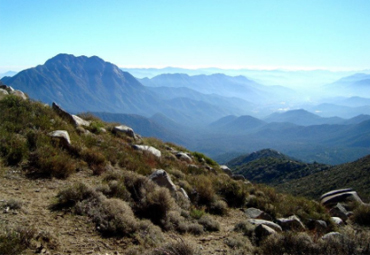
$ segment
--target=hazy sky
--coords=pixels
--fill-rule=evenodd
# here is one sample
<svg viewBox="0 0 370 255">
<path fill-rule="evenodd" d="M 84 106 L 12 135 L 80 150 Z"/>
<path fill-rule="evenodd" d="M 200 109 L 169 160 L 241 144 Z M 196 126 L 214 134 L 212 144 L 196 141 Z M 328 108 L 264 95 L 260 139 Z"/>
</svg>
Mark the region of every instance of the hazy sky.
<svg viewBox="0 0 370 255">
<path fill-rule="evenodd" d="M 225 0 L 70 0 L 0 0 L 0 72 L 11 70 L 19 70 L 40 64 L 59 53 L 90 56 L 97 55 L 105 60 L 124 67 L 161 67 L 170 66 L 194 68 L 199 67 L 243 68 L 311 68 L 370 69 L 370 0 Z"/>
</svg>

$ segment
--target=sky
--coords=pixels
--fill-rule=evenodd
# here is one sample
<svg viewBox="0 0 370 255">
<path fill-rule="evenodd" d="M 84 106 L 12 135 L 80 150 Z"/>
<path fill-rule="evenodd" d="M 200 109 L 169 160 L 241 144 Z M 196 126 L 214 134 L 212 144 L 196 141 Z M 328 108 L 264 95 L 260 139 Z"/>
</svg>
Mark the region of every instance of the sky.
<svg viewBox="0 0 370 255">
<path fill-rule="evenodd" d="M 189 68 L 212 67 L 226 68 L 289 69 L 312 69 L 353 70 L 370 69 L 370 1 L 364 0 L 201 0 L 0 0 L 0 73 L 11 70 L 18 71 L 41 64 L 59 53 L 67 53 L 75 55 L 98 56 L 121 67 L 165 67 L 169 66 Z"/>
</svg>

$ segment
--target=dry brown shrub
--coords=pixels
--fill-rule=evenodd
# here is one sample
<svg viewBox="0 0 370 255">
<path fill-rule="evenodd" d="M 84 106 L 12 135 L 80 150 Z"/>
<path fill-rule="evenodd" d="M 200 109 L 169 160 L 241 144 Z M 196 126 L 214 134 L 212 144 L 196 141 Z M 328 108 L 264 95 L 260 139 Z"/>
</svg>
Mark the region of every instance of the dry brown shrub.
<svg viewBox="0 0 370 255">
<path fill-rule="evenodd" d="M 220 230 L 220 223 L 217 221 L 213 219 L 209 216 L 207 215 L 205 215 L 199 219 L 198 222 L 198 223 L 202 225 L 206 231 L 215 232 Z"/>
</svg>

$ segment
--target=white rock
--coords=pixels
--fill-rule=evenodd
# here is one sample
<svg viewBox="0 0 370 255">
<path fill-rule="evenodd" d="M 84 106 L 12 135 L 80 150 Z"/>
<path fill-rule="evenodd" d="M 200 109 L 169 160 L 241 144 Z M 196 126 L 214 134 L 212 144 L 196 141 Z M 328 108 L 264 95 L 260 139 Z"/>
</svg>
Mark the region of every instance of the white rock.
<svg viewBox="0 0 370 255">
<path fill-rule="evenodd" d="M 48 134 L 49 136 L 60 139 L 64 141 L 69 145 L 71 144 L 70 138 L 68 132 L 64 130 L 55 130 L 57 131 L 53 131 Z"/>
<path fill-rule="evenodd" d="M 135 149 L 148 152 L 159 158 L 161 157 L 161 151 L 151 146 L 145 145 L 133 145 L 133 149 L 134 147 Z"/>
</svg>

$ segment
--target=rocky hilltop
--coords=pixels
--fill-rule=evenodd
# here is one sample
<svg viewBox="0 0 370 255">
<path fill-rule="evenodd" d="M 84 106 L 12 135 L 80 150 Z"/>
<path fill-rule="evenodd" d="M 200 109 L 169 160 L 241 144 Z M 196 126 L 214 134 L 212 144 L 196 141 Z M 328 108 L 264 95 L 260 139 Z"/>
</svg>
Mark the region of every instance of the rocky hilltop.
<svg viewBox="0 0 370 255">
<path fill-rule="evenodd" d="M 364 226 L 369 225 L 370 207 L 363 203 L 355 191 L 348 189 L 332 191 L 322 196 L 321 202 L 279 193 L 269 187 L 252 183 L 240 176 L 233 175 L 226 166 L 221 166 L 204 155 L 170 143 L 164 143 L 157 139 L 142 137 L 128 126 L 106 123 L 91 115 L 73 115 L 64 110 L 62 105 L 54 104 L 50 107 L 41 103 L 32 101 L 19 95 L 8 95 L 4 92 L 12 91 L 12 87 L 4 86 L 0 90 L 4 95 L 0 101 L 1 119 L 0 134 L 0 205 L 2 209 L 0 216 L 0 254 L 222 254 L 369 254 L 370 234 Z"/>
</svg>

